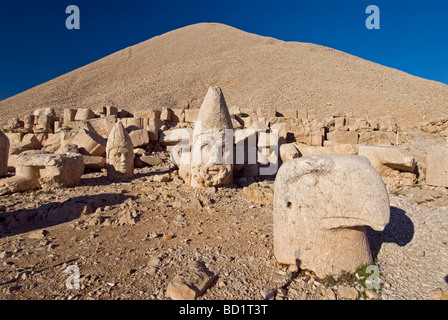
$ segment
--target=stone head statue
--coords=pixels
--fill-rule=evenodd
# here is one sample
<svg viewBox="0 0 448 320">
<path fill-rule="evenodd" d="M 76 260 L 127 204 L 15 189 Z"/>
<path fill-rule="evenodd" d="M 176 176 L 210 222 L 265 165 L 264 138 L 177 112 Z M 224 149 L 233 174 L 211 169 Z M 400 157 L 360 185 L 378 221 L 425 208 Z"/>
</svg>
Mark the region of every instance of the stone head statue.
<svg viewBox="0 0 448 320">
<path fill-rule="evenodd" d="M 8 138 L 1 130 L 0 133 L 0 177 L 3 177 L 7 175 L 8 171 L 8 162 L 10 143 Z"/>
<path fill-rule="evenodd" d="M 134 155 L 133 150 L 134 148 L 130 137 L 121 122 L 118 122 L 112 129 L 109 135 L 106 147 L 106 152 L 107 174 L 110 179 L 130 178 L 134 176 Z"/>
<path fill-rule="evenodd" d="M 190 185 L 194 187 L 209 187 L 213 186 L 217 187 L 231 183 L 233 178 L 233 159 L 226 164 L 225 135 L 225 129 L 233 129 L 233 126 L 228 108 L 220 87 L 211 86 L 203 102 L 194 126 L 192 142 L 192 160 L 190 168 Z"/>
<path fill-rule="evenodd" d="M 333 154 L 293 159 L 289 160 L 280 167 L 275 183 L 274 209 L 274 254 L 278 261 L 285 264 L 298 264 L 303 269 L 310 269 L 320 277 L 336 274 L 342 271 L 353 272 L 360 266 L 372 263 L 372 257 L 364 226 L 369 226 L 381 232 L 389 222 L 390 208 L 387 190 L 380 176 L 366 158 L 353 155 L 339 155 Z"/>
</svg>

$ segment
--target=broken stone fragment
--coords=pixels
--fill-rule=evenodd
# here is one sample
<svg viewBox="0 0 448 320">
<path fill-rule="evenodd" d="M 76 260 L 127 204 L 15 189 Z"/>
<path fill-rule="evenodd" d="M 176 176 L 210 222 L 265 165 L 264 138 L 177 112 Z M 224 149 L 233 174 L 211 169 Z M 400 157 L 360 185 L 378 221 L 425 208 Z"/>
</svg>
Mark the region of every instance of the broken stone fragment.
<svg viewBox="0 0 448 320">
<path fill-rule="evenodd" d="M 282 162 L 284 163 L 292 159 L 301 157 L 300 156 L 300 153 L 295 144 L 285 144 L 281 145 L 279 150 L 280 152 L 280 157 Z"/>
<path fill-rule="evenodd" d="M 183 271 L 179 274 L 175 276 L 168 286 L 166 293 L 167 296 L 173 300 L 195 300 L 205 292 L 213 282 L 216 277 L 212 272 L 208 271 L 202 263 L 194 261 Z"/>
<path fill-rule="evenodd" d="M 85 155 L 96 156 L 104 156 L 106 151 L 106 140 L 101 136 L 93 132 L 85 130 L 86 129 L 81 129 L 72 142 L 77 145 L 81 154 Z"/>
<path fill-rule="evenodd" d="M 105 168 L 106 168 L 106 158 L 97 156 L 83 156 L 85 168 L 95 170 L 99 170 Z"/>
<path fill-rule="evenodd" d="M 135 130 L 129 133 L 132 143 L 134 146 L 134 148 L 139 148 L 148 146 L 150 143 L 149 134 L 147 130 L 145 129 L 138 129 L 140 130 Z"/>
<path fill-rule="evenodd" d="M 386 177 L 394 170 L 409 172 L 414 172 L 416 164 L 414 157 L 409 152 L 404 149 L 400 147 L 394 146 L 359 146 L 358 155 L 368 158 L 374 168 L 379 172 L 382 177 Z"/>
<path fill-rule="evenodd" d="M 159 165 L 163 163 L 163 161 L 160 157 L 156 155 L 152 156 L 148 156 L 144 155 L 145 156 L 141 156 L 140 159 L 141 161 L 148 165 L 153 166 Z"/>
<path fill-rule="evenodd" d="M 45 189 L 62 188 L 72 186 L 78 183 L 84 170 L 84 164 L 82 155 L 78 154 L 55 154 L 42 151 L 26 151 L 17 156 L 16 163 L 16 176 L 5 179 L 0 182 L 0 194 L 7 194 L 40 188 Z"/>
</svg>

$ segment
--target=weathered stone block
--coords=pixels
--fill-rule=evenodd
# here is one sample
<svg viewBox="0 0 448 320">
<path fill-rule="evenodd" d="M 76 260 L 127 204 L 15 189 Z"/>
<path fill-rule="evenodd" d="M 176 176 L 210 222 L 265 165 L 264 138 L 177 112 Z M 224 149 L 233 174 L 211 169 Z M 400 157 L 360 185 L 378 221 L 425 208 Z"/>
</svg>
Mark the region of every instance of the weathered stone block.
<svg viewBox="0 0 448 320">
<path fill-rule="evenodd" d="M 195 262 L 191 263 L 188 268 L 179 274 L 175 276 L 169 284 L 167 288 L 166 295 L 173 300 L 195 300 L 206 291 L 208 287 L 212 284 L 216 277 L 213 273 L 207 270 L 204 265 L 199 262 Z"/>
<path fill-rule="evenodd" d="M 76 109 L 72 109 L 66 108 L 65 110 L 64 108 L 63 118 L 63 122 L 66 123 L 72 122 L 76 120 L 75 119 L 77 111 Z"/>
<path fill-rule="evenodd" d="M 95 118 L 95 113 L 90 109 L 82 108 L 84 109 L 77 109 L 76 115 L 75 117 L 75 121 L 84 121 L 89 120 Z"/>
<path fill-rule="evenodd" d="M 161 110 L 160 120 L 170 122 L 172 121 L 172 117 L 173 111 L 169 108 L 165 108 Z"/>
<path fill-rule="evenodd" d="M 396 132 L 397 130 L 396 120 L 395 117 L 391 116 L 382 116 L 378 118 L 379 128 L 381 131 Z"/>
<path fill-rule="evenodd" d="M 412 154 L 400 147 L 392 146 L 359 146 L 358 155 L 363 156 L 369 159 L 373 167 L 379 172 L 382 177 L 386 177 L 394 170 L 409 172 L 414 172 L 416 164 Z"/>
<path fill-rule="evenodd" d="M 8 138 L 1 130 L 0 132 L 0 178 L 6 176 L 8 172 L 8 162 L 10 143 Z"/>
<path fill-rule="evenodd" d="M 144 129 L 140 129 L 142 130 L 136 130 L 129 133 L 132 143 L 135 149 L 136 148 L 145 147 L 149 145 L 150 144 L 150 140 L 148 131 Z"/>
<path fill-rule="evenodd" d="M 93 132 L 88 131 L 82 128 L 76 136 L 72 142 L 77 145 L 81 154 L 85 155 L 98 156 L 104 156 L 106 151 L 106 140 L 101 136 Z"/>
<path fill-rule="evenodd" d="M 195 122 L 197 118 L 199 113 L 199 109 L 188 109 L 190 110 L 185 110 L 185 122 L 187 122 L 191 123 Z"/>
<path fill-rule="evenodd" d="M 83 156 L 85 168 L 90 169 L 96 170 L 100 170 L 104 168 L 106 168 L 106 159 L 105 157 L 93 156 Z"/>
<path fill-rule="evenodd" d="M 17 156 L 16 161 L 16 176 L 5 179 L 0 182 L 0 195 L 7 194 L 40 188 L 45 189 L 51 189 L 56 188 L 69 187 L 79 183 L 84 167 L 83 156 L 76 154 L 55 154 L 42 151 L 26 151 Z"/>
<path fill-rule="evenodd" d="M 171 121 L 173 122 L 177 122 L 181 123 L 185 122 L 185 111 L 187 110 L 181 109 L 172 109 Z"/>
<path fill-rule="evenodd" d="M 448 146 L 434 146 L 428 150 L 427 157 L 426 180 L 427 184 L 434 186 L 447 187 L 448 189 Z"/>
<path fill-rule="evenodd" d="M 359 136 L 360 135 L 356 132 L 350 131 L 334 131 L 327 134 L 327 139 L 336 143 L 345 144 L 358 144 Z"/>
</svg>

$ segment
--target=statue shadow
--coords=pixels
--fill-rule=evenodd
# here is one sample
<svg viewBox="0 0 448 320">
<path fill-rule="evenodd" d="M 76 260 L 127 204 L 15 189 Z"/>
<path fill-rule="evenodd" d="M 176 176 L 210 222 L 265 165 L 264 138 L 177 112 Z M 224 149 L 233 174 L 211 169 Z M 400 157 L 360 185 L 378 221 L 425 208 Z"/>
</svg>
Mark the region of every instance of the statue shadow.
<svg viewBox="0 0 448 320">
<path fill-rule="evenodd" d="M 4 225 L 4 230 L 0 232 L 0 238 L 4 238 L 42 229 L 69 222 L 77 219 L 84 215 L 90 214 L 94 212 L 99 208 L 120 204 L 133 196 L 120 193 L 109 193 L 107 194 L 101 194 L 75 197 L 63 202 L 52 202 L 40 205 L 39 208 L 18 210 L 0 213 L 0 225 Z"/>
<path fill-rule="evenodd" d="M 370 246 L 373 258 L 375 259 L 378 255 L 383 243 L 394 243 L 402 247 L 408 244 L 413 239 L 415 231 L 414 225 L 411 219 L 407 216 L 405 211 L 397 207 L 391 206 L 390 209 L 390 222 L 383 231 L 376 231 L 369 227 L 366 227 L 366 231 Z"/>
</svg>

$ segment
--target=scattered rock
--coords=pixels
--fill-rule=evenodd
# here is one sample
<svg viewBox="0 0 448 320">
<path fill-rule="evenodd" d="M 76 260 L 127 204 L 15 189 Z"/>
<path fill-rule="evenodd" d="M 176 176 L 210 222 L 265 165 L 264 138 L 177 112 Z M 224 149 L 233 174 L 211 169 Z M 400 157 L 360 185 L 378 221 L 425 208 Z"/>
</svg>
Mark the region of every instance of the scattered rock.
<svg viewBox="0 0 448 320">
<path fill-rule="evenodd" d="M 48 234 L 49 232 L 46 230 L 39 230 L 29 233 L 28 238 L 30 239 L 34 239 L 41 240 L 45 238 Z"/>
<path fill-rule="evenodd" d="M 277 294 L 277 290 L 275 289 L 270 289 L 268 290 L 262 290 L 261 292 L 261 296 L 262 296 L 264 300 L 275 300 L 275 298 Z"/>
<path fill-rule="evenodd" d="M 345 299 L 354 300 L 358 298 L 358 292 L 355 288 L 348 286 L 339 286 L 338 289 L 338 294 L 341 298 Z"/>
<path fill-rule="evenodd" d="M 216 277 L 217 276 L 207 270 L 203 264 L 197 261 L 190 263 L 188 268 L 177 275 L 174 278 L 169 284 L 167 290 L 165 294 L 173 300 L 195 300 L 206 291 L 208 287 L 212 284 Z"/>
</svg>

